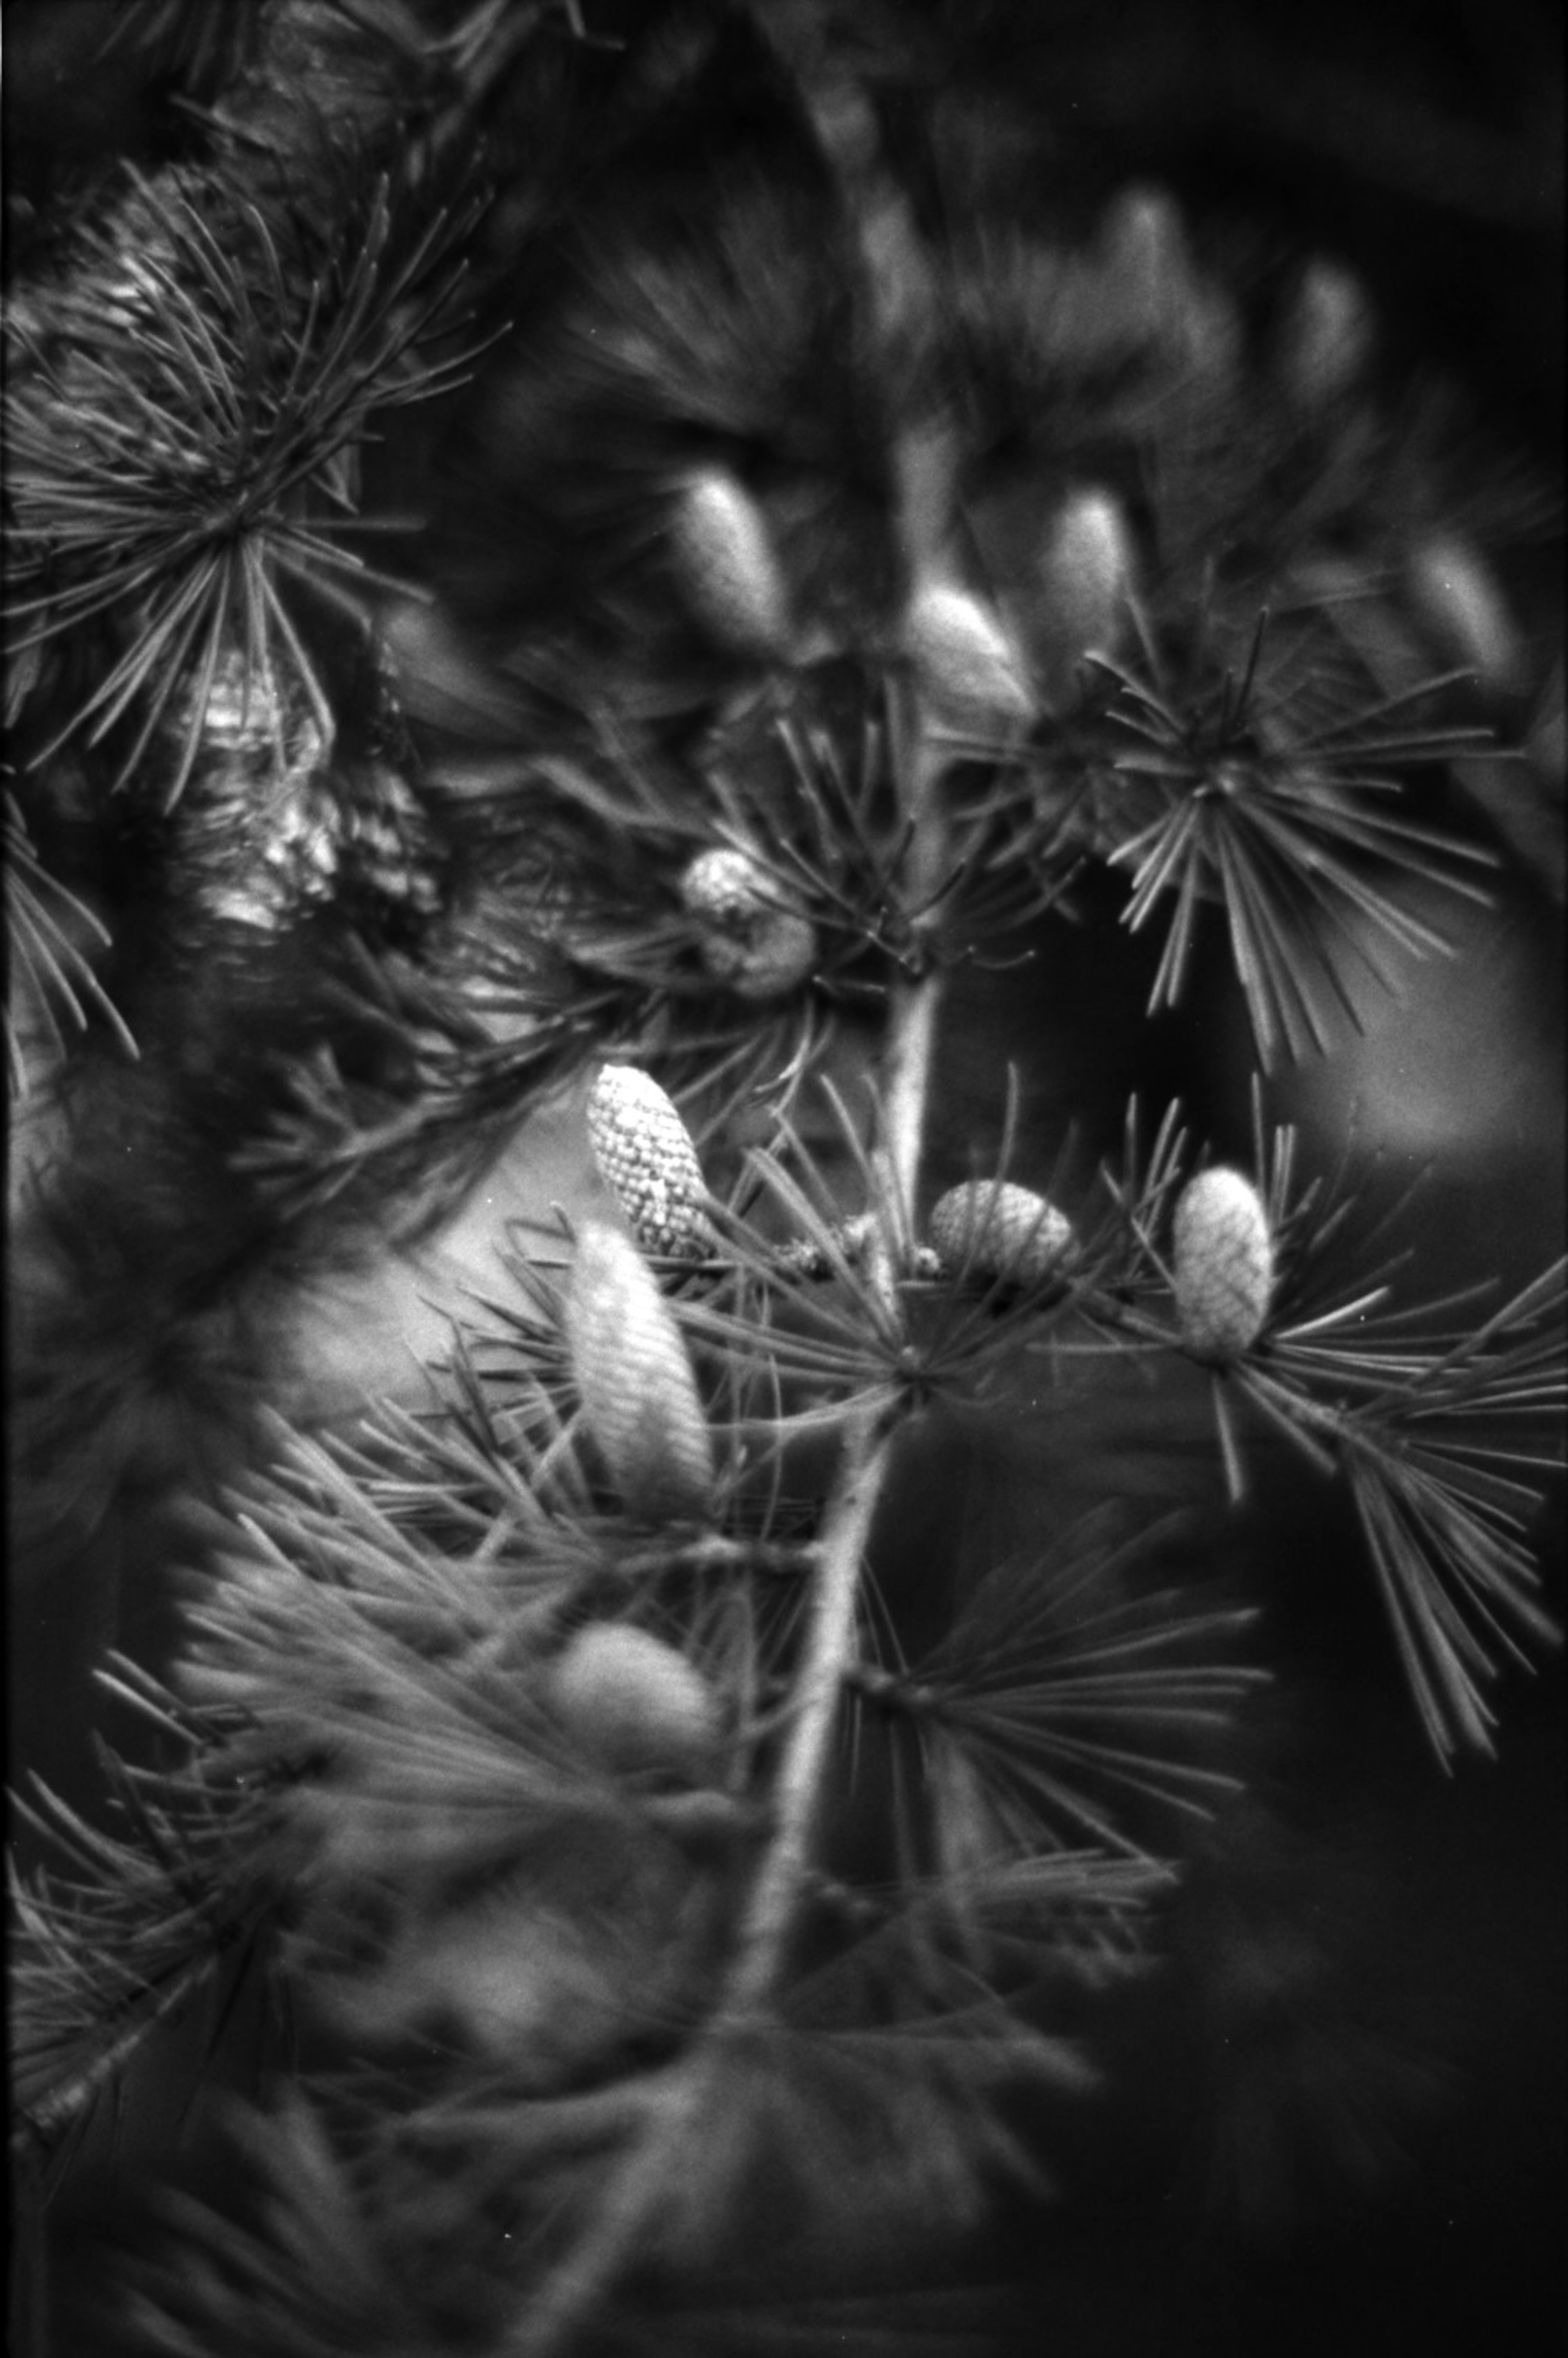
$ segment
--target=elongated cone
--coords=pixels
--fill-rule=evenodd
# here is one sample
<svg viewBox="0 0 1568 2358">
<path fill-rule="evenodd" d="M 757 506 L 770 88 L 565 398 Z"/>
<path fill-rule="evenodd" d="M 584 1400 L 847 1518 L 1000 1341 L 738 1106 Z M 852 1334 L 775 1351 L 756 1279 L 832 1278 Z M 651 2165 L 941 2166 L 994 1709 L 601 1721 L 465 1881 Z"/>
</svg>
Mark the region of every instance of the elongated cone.
<svg viewBox="0 0 1568 2358">
<path fill-rule="evenodd" d="M 1456 537 L 1443 535 L 1423 540 L 1413 552 L 1407 569 L 1409 590 L 1449 658 L 1472 668 L 1485 687 L 1499 692 L 1519 685 L 1523 668 L 1523 642 L 1500 588 L 1476 547 Z"/>
<path fill-rule="evenodd" d="M 973 1181 L 951 1188 L 934 1205 L 927 1228 L 930 1240 L 945 1271 L 966 1269 L 982 1276 L 1005 1276 L 1022 1285 L 1039 1282 L 1063 1263 L 1076 1240 L 1068 1218 L 1038 1194 L 1015 1184 Z"/>
<path fill-rule="evenodd" d="M 715 1475 L 711 1439 L 679 1326 L 641 1253 L 620 1230 L 599 1221 L 583 1227 L 574 1253 L 565 1325 L 572 1372 L 580 1395 L 587 1424 L 622 1501 L 633 1513 L 652 1521 L 703 1520 L 708 1511 Z"/>
<path fill-rule="evenodd" d="M 966 589 L 938 580 L 924 584 L 913 600 L 905 619 L 903 641 L 931 702 L 943 716 L 973 725 L 1019 725 L 1033 718 L 1034 703 L 1011 644 L 997 620 Z"/>
<path fill-rule="evenodd" d="M 576 1632 L 556 1662 L 550 1682 L 552 1699 L 560 1714 L 611 1768 L 629 1774 L 659 1769 L 697 1774 L 712 1760 L 720 1732 L 717 1697 L 708 1682 L 683 1653 L 648 1632 L 622 1623 L 595 1622 Z"/>
<path fill-rule="evenodd" d="M 739 654 L 781 654 L 792 636 L 786 588 L 762 510 L 731 474 L 715 467 L 691 477 L 679 494 L 671 532 L 678 578 L 693 611 L 721 645 Z"/>
<path fill-rule="evenodd" d="M 1175 1208 L 1173 1247 L 1174 1293 L 1183 1342 L 1195 1356 L 1221 1364 L 1238 1358 L 1259 1336 L 1266 1319 L 1274 1280 L 1273 1244 L 1262 1199 L 1251 1181 L 1235 1170 L 1220 1167 L 1199 1174 L 1184 1190 Z"/>
<path fill-rule="evenodd" d="M 1053 656 L 1051 687 L 1060 695 L 1062 679 L 1069 679 L 1086 654 L 1112 654 L 1124 630 L 1134 567 L 1130 536 L 1120 503 L 1104 491 L 1086 488 L 1072 494 L 1054 514 L 1044 536 L 1037 565 L 1038 592 L 1037 624 L 1031 635 Z"/>
<path fill-rule="evenodd" d="M 798 913 L 780 905 L 778 892 L 762 865 L 741 849 L 722 845 L 697 855 L 681 877 L 682 901 L 701 924 L 701 956 L 710 974 L 743 999 L 760 1001 L 788 994 L 809 978 L 816 964 L 817 944 L 815 927 Z"/>
<path fill-rule="evenodd" d="M 1201 273 L 1194 258 L 1176 200 L 1159 186 L 1137 185 L 1123 189 L 1101 216 L 1095 242 L 1099 340 L 1108 355 L 1120 346 L 1157 343 L 1174 365 L 1212 378 L 1234 369 L 1241 337 L 1235 308 L 1218 283 Z"/>
<path fill-rule="evenodd" d="M 1103 275 L 1102 293 L 1108 310 L 1121 329 L 1152 331 L 1166 326 L 1173 311 L 1194 293 L 1193 273 L 1180 212 L 1174 200 L 1162 188 L 1140 184 L 1121 190 L 1101 216 L 1095 243 Z"/>
<path fill-rule="evenodd" d="M 1304 412 L 1326 406 L 1353 390 L 1367 368 L 1373 344 L 1372 313 L 1368 298 L 1357 277 L 1339 265 L 1320 257 L 1309 265 L 1281 323 L 1276 355 L 1277 371 L 1289 397 Z"/>
<path fill-rule="evenodd" d="M 602 1068 L 591 1087 L 587 1105 L 587 1125 L 592 1159 L 646 1253 L 700 1260 L 712 1240 L 703 1206 L 707 1193 L 691 1135 L 672 1099 L 651 1076 L 635 1065 L 610 1065 Z"/>
</svg>

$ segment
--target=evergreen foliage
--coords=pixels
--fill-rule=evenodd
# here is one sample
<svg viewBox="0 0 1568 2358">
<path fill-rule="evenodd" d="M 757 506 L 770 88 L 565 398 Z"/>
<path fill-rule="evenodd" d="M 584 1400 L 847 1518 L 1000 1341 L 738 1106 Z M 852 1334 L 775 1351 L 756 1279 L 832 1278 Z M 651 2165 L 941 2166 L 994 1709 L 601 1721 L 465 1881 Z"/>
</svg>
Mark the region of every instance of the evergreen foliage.
<svg viewBox="0 0 1568 2358">
<path fill-rule="evenodd" d="M 140 0 L 81 20 L 164 106 L 135 153 L 63 176 L 20 243 L 5 308 L 8 1019 L 14 1117 L 13 1521 L 24 1688 L 14 1826 L 13 2097 L 25 2226 L 16 2346 L 307 2358 L 1020 2345 L 996 2223 L 1094 2197 L 1093 2119 L 1165 2104 L 1142 2039 L 1192 1974 L 1211 2180 L 1266 2242 L 1317 2174 L 1375 2208 L 1442 2090 L 1356 2002 L 1326 1868 L 1281 1797 L 1312 1738 L 1284 1523 L 1349 1634 L 1344 1710 L 1419 1728 L 1436 1796 L 1480 1773 L 1558 1635 L 1545 1564 L 1562 1432 L 1563 1263 L 1526 1269 L 1508 1238 L 1450 1269 L 1429 1187 L 1391 1188 L 1336 1076 L 1505 904 L 1544 940 L 1560 922 L 1561 745 L 1552 752 L 1551 471 L 1399 349 L 1357 275 L 1232 208 L 1168 196 L 1100 84 L 1078 11 L 982 11 L 529 0 Z M 105 2122 L 184 2082 L 185 2138 L 146 2132 L 158 2220 L 56 2331 L 59 2218 L 107 2171 Z"/>
</svg>

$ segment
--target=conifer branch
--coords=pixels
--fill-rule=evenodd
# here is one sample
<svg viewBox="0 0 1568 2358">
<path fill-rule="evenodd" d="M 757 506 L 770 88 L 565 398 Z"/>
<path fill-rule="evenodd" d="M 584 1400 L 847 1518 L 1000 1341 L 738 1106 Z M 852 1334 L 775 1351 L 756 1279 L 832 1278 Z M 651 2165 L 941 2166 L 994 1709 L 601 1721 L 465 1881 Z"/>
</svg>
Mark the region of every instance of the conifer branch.
<svg viewBox="0 0 1568 2358">
<path fill-rule="evenodd" d="M 544 2285 L 529 2314 L 528 2341 L 538 2358 L 552 2358 L 633 2258 L 687 2139 L 701 2131 L 722 2051 L 773 1998 L 803 1898 L 811 1887 L 813 1840 L 834 1729 L 857 1658 L 866 1556 L 891 1464 L 897 1403 L 882 1401 L 856 1412 L 843 1434 L 838 1472 L 825 1505 L 810 1574 L 804 1641 L 792 1681 L 785 1740 L 772 1791 L 768 1843 L 736 1932 L 734 1956 L 714 2006 L 688 2053 L 669 2070 L 647 2125 L 621 2167 L 589 2230 Z M 912 972 L 890 986 L 875 1163 L 889 1206 L 907 1208 L 914 1203 L 942 988 L 942 969 L 914 955 Z M 903 779 L 908 854 L 901 885 L 917 906 L 946 866 L 946 833 L 940 796 L 946 764 L 912 701 L 904 701 L 895 773 Z M 873 1250 L 873 1282 L 891 1317 L 898 1318 L 896 1247 L 885 1237 Z"/>
<path fill-rule="evenodd" d="M 27 1573 L 71 1631 L 134 1566 L 171 1657 L 96 1678 L 152 1757 L 68 1758 L 17 1822 L 47 1863 L 16 1877 L 19 2150 L 68 2187 L 100 2094 L 130 2095 L 253 1957 L 307 2033 L 287 2085 L 253 2084 L 234 2203 L 178 2200 L 171 2244 L 129 2296 L 133 2330 L 172 2355 L 556 2358 L 740 2335 L 759 2239 L 817 2317 L 814 2270 L 968 2233 L 1004 2185 L 1053 2195 L 1122 1981 L 1152 1961 L 1147 2023 L 1208 2054 L 1198 2134 L 1222 2160 L 1346 2140 L 1400 2082 L 1340 1997 L 1333 1933 L 1265 1793 L 1321 1741 L 1340 1779 L 1359 1728 L 1303 1709 L 1289 1483 L 1321 1476 L 1438 1761 L 1492 1747 L 1494 1679 L 1555 1642 L 1535 1544 L 1563 1392 L 1563 1267 L 1498 1290 L 1421 1277 L 1418 1195 L 1360 1233 L 1374 1160 L 1353 1137 L 1325 1178 L 1303 1174 L 1382 1049 L 1367 990 L 1477 937 L 1559 815 L 1528 536 L 1542 521 L 1383 348 L 1378 302 L 1341 258 L 1271 252 L 1272 227 L 1115 178 L 1123 149 L 1029 78 L 1081 36 L 1033 30 L 995 86 L 953 13 L 686 0 L 601 12 L 564 0 L 131 0 L 108 39 L 109 71 L 152 77 L 158 137 L 72 181 L 9 306 L 7 710 L 23 741 L 7 827 L 13 1084 L 37 1088 L 19 1391 Z M 1291 1126 L 1234 1138 L 1238 1065 L 1306 1061 Z M 1128 2073 L 1139 2137 L 1168 2134 Z"/>
</svg>

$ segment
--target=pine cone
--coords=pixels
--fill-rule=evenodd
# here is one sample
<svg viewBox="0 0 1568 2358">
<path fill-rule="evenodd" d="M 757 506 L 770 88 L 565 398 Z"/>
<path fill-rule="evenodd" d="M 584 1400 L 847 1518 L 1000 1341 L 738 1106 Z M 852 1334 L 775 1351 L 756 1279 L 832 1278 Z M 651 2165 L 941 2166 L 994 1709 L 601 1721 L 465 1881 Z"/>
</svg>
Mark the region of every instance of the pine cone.
<svg viewBox="0 0 1568 2358">
<path fill-rule="evenodd" d="M 1022 724 L 1034 718 L 1034 703 L 1010 641 L 994 617 L 966 590 L 940 581 L 926 584 L 914 599 L 905 622 L 904 643 L 926 692 L 944 717 L 970 723 Z"/>
<path fill-rule="evenodd" d="M 1012 1183 L 970 1181 L 947 1190 L 933 1207 L 928 1225 L 929 1238 L 945 1271 L 1006 1277 L 1021 1284 L 1036 1284 L 1058 1269 L 1074 1248 L 1076 1232 L 1065 1217 L 1039 1194 Z"/>
<path fill-rule="evenodd" d="M 601 1069 L 589 1094 L 587 1109 L 588 1132 L 594 1163 L 628 1220 L 639 1245 L 648 1253 L 685 1259 L 701 1259 L 712 1241 L 705 1213 L 706 1187 L 689 1131 L 671 1098 L 645 1070 L 632 1065 L 610 1065 Z"/>
<path fill-rule="evenodd" d="M 701 925 L 700 952 L 709 973 L 742 999 L 761 1001 L 788 994 L 812 975 L 818 956 L 816 930 L 806 919 L 780 904 L 766 871 L 744 850 L 718 846 L 697 856 L 684 872 L 680 886 L 683 902 Z"/>
<path fill-rule="evenodd" d="M 1483 686 L 1499 693 L 1518 688 L 1528 670 L 1522 636 L 1498 585 L 1479 551 L 1458 535 L 1434 535 L 1417 543 L 1407 565 L 1407 586 L 1417 609 L 1446 658 L 1473 671 Z"/>
<path fill-rule="evenodd" d="M 1373 351 L 1371 306 L 1357 278 L 1339 265 L 1319 258 L 1307 268 L 1281 327 L 1276 356 L 1279 377 L 1287 395 L 1307 416 L 1314 416 L 1357 388 Z"/>
<path fill-rule="evenodd" d="M 571 1367 L 590 1432 L 625 1507 L 649 1520 L 701 1520 L 708 1514 L 714 1481 L 713 1446 L 680 1329 L 637 1248 L 615 1228 L 591 1221 L 579 1236 L 565 1319 Z"/>
<path fill-rule="evenodd" d="M 1054 641 L 1075 664 L 1088 651 L 1110 651 L 1119 633 L 1133 570 L 1130 535 L 1120 505 L 1102 490 L 1083 489 L 1071 495 L 1054 517 L 1041 550 L 1037 571 L 1044 615 Z"/>
<path fill-rule="evenodd" d="M 705 1678 L 681 1652 L 643 1629 L 618 1623 L 596 1622 L 577 1631 L 554 1666 L 551 1696 L 561 1715 L 614 1772 L 637 1773 L 654 1769 L 700 1773 L 712 1758 L 719 1734 L 717 1697 Z"/>
<path fill-rule="evenodd" d="M 1184 1190 L 1174 1214 L 1174 1290 L 1183 1342 L 1197 1357 L 1221 1363 L 1239 1357 L 1257 1338 L 1265 1323 L 1274 1278 L 1273 1247 L 1264 1205 L 1254 1184 L 1238 1171 L 1217 1167 L 1200 1174 Z"/>
<path fill-rule="evenodd" d="M 791 634 L 786 588 L 762 510 L 729 472 L 714 468 L 693 478 L 681 493 L 672 531 L 677 575 L 696 616 L 721 645 L 734 652 L 766 655 L 784 653 Z"/>
</svg>

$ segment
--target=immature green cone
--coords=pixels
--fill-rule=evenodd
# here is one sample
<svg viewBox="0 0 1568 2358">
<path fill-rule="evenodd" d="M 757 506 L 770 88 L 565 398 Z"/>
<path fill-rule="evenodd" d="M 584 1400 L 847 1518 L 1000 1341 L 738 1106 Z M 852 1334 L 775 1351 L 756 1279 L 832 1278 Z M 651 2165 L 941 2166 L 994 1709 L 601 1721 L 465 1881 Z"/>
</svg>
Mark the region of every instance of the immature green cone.
<svg viewBox="0 0 1568 2358">
<path fill-rule="evenodd" d="M 1195 1355 L 1221 1364 L 1237 1358 L 1258 1338 L 1266 1320 L 1274 1278 L 1273 1244 L 1262 1199 L 1253 1184 L 1235 1169 L 1217 1168 L 1200 1174 L 1184 1188 L 1175 1208 L 1173 1249 L 1174 1293 L 1183 1342 Z"/>
<path fill-rule="evenodd" d="M 1140 185 L 1123 189 L 1106 209 L 1099 221 L 1095 246 L 1103 276 L 1102 299 L 1109 320 L 1129 339 L 1164 330 L 1195 293 L 1194 275 L 1179 210 L 1171 196 L 1162 188 Z"/>
<path fill-rule="evenodd" d="M 1303 410 L 1311 411 L 1328 406 L 1354 389 L 1368 366 L 1373 345 L 1372 316 L 1368 299 L 1358 280 L 1349 271 L 1320 258 L 1308 267 L 1283 320 L 1278 340 L 1277 366 L 1287 394 Z"/>
<path fill-rule="evenodd" d="M 1120 504 L 1104 491 L 1086 488 L 1072 494 L 1055 514 L 1044 538 L 1038 559 L 1039 634 L 1056 658 L 1051 669 L 1071 676 L 1087 653 L 1111 654 L 1123 630 L 1133 570 L 1130 535 Z M 1059 694 L 1063 682 L 1053 676 L 1050 685 Z"/>
<path fill-rule="evenodd" d="M 783 653 L 792 636 L 786 588 L 762 511 L 735 479 L 725 471 L 714 467 L 691 477 L 680 493 L 672 528 L 674 551 L 679 579 L 694 613 L 722 645 L 741 654 L 774 654 Z"/>
<path fill-rule="evenodd" d="M 974 725 L 1019 725 L 1034 718 L 1034 703 L 1013 646 L 996 619 L 969 592 L 951 583 L 933 581 L 920 589 L 904 619 L 904 643 L 927 696 L 942 715 Z"/>
<path fill-rule="evenodd" d="M 589 1431 L 622 1499 L 631 1512 L 650 1521 L 704 1520 L 715 1483 L 712 1443 L 677 1322 L 637 1247 L 617 1228 L 593 1220 L 583 1227 L 577 1242 L 567 1303 L 566 1330 L 571 1367 Z"/>
<path fill-rule="evenodd" d="M 595 1165 L 622 1210 L 642 1249 L 649 1254 L 700 1260 L 709 1249 L 710 1234 L 704 1208 L 706 1189 L 691 1135 L 671 1098 L 648 1073 L 633 1065 L 604 1065 L 592 1086 L 587 1104 L 588 1136 Z"/>
<path fill-rule="evenodd" d="M 1136 350 L 1154 341 L 1178 367 L 1210 374 L 1230 367 L 1240 335 L 1234 308 L 1217 284 L 1199 274 L 1176 200 L 1162 187 L 1140 185 L 1124 189 L 1102 214 L 1094 245 L 1100 273 L 1098 289 L 1100 335 L 1107 358 L 1119 348 Z"/>
<path fill-rule="evenodd" d="M 646 1631 L 622 1624 L 597 1621 L 576 1632 L 553 1667 L 549 1692 L 558 1713 L 611 1769 L 629 1774 L 659 1769 L 697 1775 L 712 1762 L 720 1733 L 718 1698 L 708 1682 L 683 1653 Z"/>
<path fill-rule="evenodd" d="M 816 964 L 817 944 L 815 929 L 806 919 L 779 904 L 777 892 L 764 869 L 745 851 L 722 845 L 699 854 L 685 871 L 680 887 L 683 902 L 701 925 L 700 952 L 710 975 L 743 999 L 761 1001 L 787 994 L 809 978 Z"/>
<path fill-rule="evenodd" d="M 1519 685 L 1524 669 L 1523 640 L 1500 588 L 1476 547 L 1454 535 L 1431 535 L 1419 542 L 1407 563 L 1407 585 L 1411 595 L 1447 657 L 1472 669 L 1485 687 L 1498 692 Z"/>
<path fill-rule="evenodd" d="M 1075 1245 L 1075 1231 L 1067 1217 L 1037 1193 L 1012 1183 L 970 1181 L 948 1189 L 933 1206 L 928 1224 L 929 1239 L 944 1270 L 1009 1278 L 1021 1285 L 1039 1282 L 1060 1267 Z"/>
</svg>

